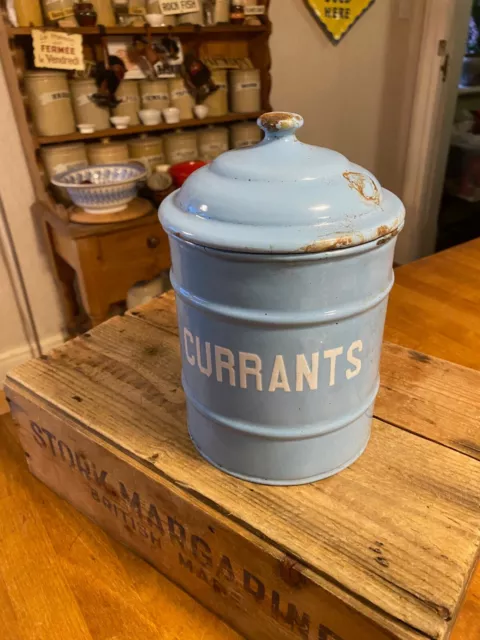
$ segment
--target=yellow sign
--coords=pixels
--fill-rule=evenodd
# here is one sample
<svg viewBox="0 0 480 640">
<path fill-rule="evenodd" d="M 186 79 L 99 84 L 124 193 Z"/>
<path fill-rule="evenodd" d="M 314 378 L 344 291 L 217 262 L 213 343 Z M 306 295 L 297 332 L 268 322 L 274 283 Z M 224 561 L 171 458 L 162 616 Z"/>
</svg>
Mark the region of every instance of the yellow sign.
<svg viewBox="0 0 480 640">
<path fill-rule="evenodd" d="M 32 29 L 32 34 L 34 53 L 34 67 L 67 70 L 84 70 L 85 67 L 83 54 L 82 39 L 81 35 L 54 31 L 45 31 L 37 29 Z"/>
<path fill-rule="evenodd" d="M 333 41 L 337 43 L 342 39 L 353 25 L 373 3 L 375 0 L 305 0 L 308 7 L 321 24 Z"/>
</svg>

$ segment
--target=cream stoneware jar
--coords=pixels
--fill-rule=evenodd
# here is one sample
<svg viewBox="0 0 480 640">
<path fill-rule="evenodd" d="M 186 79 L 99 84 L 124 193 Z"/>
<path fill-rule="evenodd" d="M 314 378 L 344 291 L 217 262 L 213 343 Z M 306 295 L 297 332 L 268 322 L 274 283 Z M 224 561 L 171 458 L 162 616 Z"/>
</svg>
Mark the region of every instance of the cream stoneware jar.
<svg viewBox="0 0 480 640">
<path fill-rule="evenodd" d="M 91 98 L 97 91 L 95 80 L 91 78 L 74 80 L 69 83 L 76 123 L 78 124 L 87 123 L 92 124 L 97 131 L 109 128 L 110 124 L 108 109 L 99 106 L 93 102 Z"/>
<path fill-rule="evenodd" d="M 263 133 L 257 125 L 253 122 L 247 122 L 234 123 L 230 128 L 231 146 L 234 149 L 238 149 L 255 145 L 263 139 Z"/>
<path fill-rule="evenodd" d="M 45 136 L 62 135 L 74 133 L 76 125 L 71 100 L 71 96 L 66 73 L 57 71 L 42 70 L 40 71 L 27 71 L 24 76 L 25 88 L 32 114 L 32 118 L 38 135 Z"/>
<path fill-rule="evenodd" d="M 169 106 L 170 101 L 167 81 L 162 79 L 150 80 L 146 79 L 139 82 L 139 87 L 141 99 L 141 105 L 142 109 L 156 109 L 160 111 Z"/>
<path fill-rule="evenodd" d="M 121 101 L 113 110 L 114 116 L 129 116 L 130 118 L 129 124 L 132 125 L 141 124 L 137 113 L 140 109 L 140 95 L 138 85 L 138 81 L 134 80 L 123 80 L 119 86 L 116 93 L 116 98 Z"/>
<path fill-rule="evenodd" d="M 234 70 L 230 71 L 230 92 L 231 108 L 234 113 L 245 113 L 259 111 L 261 107 L 261 78 L 259 69 L 248 69 L 244 70 Z"/>
<path fill-rule="evenodd" d="M 300 484 L 321 479 L 341 471 L 361 455 L 369 439 L 373 407 L 379 384 L 379 363 L 388 295 L 393 283 L 392 263 L 396 236 L 404 224 L 404 208 L 397 196 L 382 188 L 373 175 L 335 151 L 300 143 L 294 133 L 304 122 L 296 113 L 269 113 L 258 119 L 266 138 L 256 146 L 227 152 L 191 175 L 181 188 L 166 198 L 160 208 L 160 219 L 169 236 L 172 258 L 172 284 L 176 292 L 182 359 L 182 376 L 187 402 L 189 432 L 198 450 L 210 462 L 230 474 L 251 481 L 270 484 Z"/>
<path fill-rule="evenodd" d="M 213 70 L 211 73 L 211 78 L 217 87 L 216 91 L 205 99 L 204 103 L 208 108 L 208 116 L 222 116 L 228 114 L 228 101 L 227 74 L 226 70 Z"/>
</svg>

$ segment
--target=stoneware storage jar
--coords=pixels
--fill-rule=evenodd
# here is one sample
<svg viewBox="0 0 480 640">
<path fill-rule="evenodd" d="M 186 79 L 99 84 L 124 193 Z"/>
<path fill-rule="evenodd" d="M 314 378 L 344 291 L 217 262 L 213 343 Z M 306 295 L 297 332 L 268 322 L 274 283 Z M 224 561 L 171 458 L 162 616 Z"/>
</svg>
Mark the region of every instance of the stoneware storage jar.
<svg viewBox="0 0 480 640">
<path fill-rule="evenodd" d="M 128 140 L 129 157 L 132 159 L 143 164 L 147 170 L 148 175 L 150 175 L 157 165 L 165 164 L 166 160 L 164 149 L 163 139 L 158 136 L 149 136 L 144 134 L 139 137 Z"/>
<path fill-rule="evenodd" d="M 221 127 L 209 126 L 198 130 L 197 137 L 197 144 L 199 155 L 199 159 L 208 162 L 213 160 L 221 154 L 228 150 L 229 146 L 229 133 L 227 127 Z"/>
<path fill-rule="evenodd" d="M 30 71 L 25 73 L 24 78 L 25 88 L 33 120 L 37 134 L 43 136 L 63 135 L 75 132 L 75 122 L 68 82 L 66 73 L 57 71 Z"/>
<path fill-rule="evenodd" d="M 55 175 L 66 171 L 73 168 L 82 168 L 88 166 L 85 144 L 81 142 L 75 142 L 75 143 L 43 146 L 41 150 L 41 156 L 49 180 Z"/>
<path fill-rule="evenodd" d="M 230 71 L 230 88 L 231 110 L 237 113 L 247 113 L 261 110 L 261 96 L 260 91 L 261 87 L 260 72 L 258 69 L 249 69 L 245 70 L 234 70 Z"/>
<path fill-rule="evenodd" d="M 167 163 L 171 165 L 183 162 L 197 160 L 198 158 L 197 137 L 195 132 L 186 132 L 179 130 L 164 137 L 165 152 Z"/>
<path fill-rule="evenodd" d="M 114 164 L 128 162 L 129 158 L 128 147 L 126 142 L 110 142 L 110 138 L 105 138 L 99 143 L 94 143 L 87 145 L 87 154 L 90 165 Z"/>
<path fill-rule="evenodd" d="M 113 111 L 113 116 L 129 116 L 130 118 L 129 125 L 135 125 L 140 123 L 138 112 L 140 109 L 140 97 L 138 85 L 138 81 L 134 80 L 125 80 L 120 83 L 115 95 L 117 99 L 121 101 L 120 103 Z"/>
<path fill-rule="evenodd" d="M 251 146 L 261 141 L 263 136 L 262 130 L 257 126 L 255 122 L 242 122 L 231 125 L 230 129 L 231 145 L 232 149 L 238 149 Z"/>
<path fill-rule="evenodd" d="M 70 88 L 72 99 L 75 118 L 77 124 L 89 124 L 93 125 L 96 131 L 102 130 L 110 127 L 110 123 L 109 118 L 110 116 L 108 108 L 100 107 L 91 100 L 91 96 L 98 91 L 94 78 L 85 78 L 87 79 L 72 80 L 70 83 Z"/>
<path fill-rule="evenodd" d="M 161 111 L 165 108 L 169 107 L 170 102 L 168 88 L 168 84 L 166 80 L 159 79 L 155 80 L 146 80 L 148 79 L 139 81 L 139 85 L 141 100 L 141 109 L 155 109 Z"/>
<path fill-rule="evenodd" d="M 68 144 L 50 145 L 42 147 L 40 154 L 49 183 L 54 176 L 74 168 L 83 168 L 89 165 L 86 152 L 85 144 L 81 142 Z M 65 188 L 53 187 L 57 199 L 65 204 L 71 204 L 71 201 Z"/>
<path fill-rule="evenodd" d="M 224 70 L 213 70 L 211 73 L 211 77 L 213 81 L 218 88 L 214 93 L 209 95 L 205 100 L 204 103 L 208 108 L 208 116 L 222 116 L 228 113 L 228 101 L 227 78 L 227 72 Z"/>
<path fill-rule="evenodd" d="M 172 78 L 168 80 L 168 84 L 170 97 L 170 102 L 171 106 L 179 109 L 180 113 L 180 119 L 183 120 L 193 118 L 193 112 L 194 100 L 187 88 L 184 81 L 180 76 L 176 78 Z"/>
<path fill-rule="evenodd" d="M 393 282 L 392 263 L 396 235 L 403 226 L 404 208 L 400 200 L 382 187 L 369 172 L 333 151 L 298 142 L 294 131 L 304 123 L 300 115 L 273 112 L 258 119 L 266 138 L 255 147 L 227 152 L 190 176 L 181 189 L 168 196 L 160 207 L 160 219 L 169 236 L 172 258 L 172 284 L 176 292 L 182 357 L 183 384 L 187 400 L 188 426 L 193 442 L 204 457 L 223 470 L 241 478 L 268 484 L 300 484 L 327 477 L 350 465 L 364 451 L 369 438 L 373 407 L 379 384 L 379 363 L 387 298 Z"/>
<path fill-rule="evenodd" d="M 230 19 L 230 0 L 215 0 L 214 7 L 214 21 L 216 24 L 229 23 Z"/>
</svg>

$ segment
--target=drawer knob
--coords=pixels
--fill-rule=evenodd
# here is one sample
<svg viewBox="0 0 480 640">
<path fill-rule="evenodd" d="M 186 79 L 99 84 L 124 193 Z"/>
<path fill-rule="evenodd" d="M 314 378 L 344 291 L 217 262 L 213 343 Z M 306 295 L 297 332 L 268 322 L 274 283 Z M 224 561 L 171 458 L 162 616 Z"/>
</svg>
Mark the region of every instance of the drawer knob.
<svg viewBox="0 0 480 640">
<path fill-rule="evenodd" d="M 158 237 L 154 236 L 151 236 L 147 238 L 147 247 L 151 249 L 157 248 L 160 243 L 160 239 Z"/>
</svg>

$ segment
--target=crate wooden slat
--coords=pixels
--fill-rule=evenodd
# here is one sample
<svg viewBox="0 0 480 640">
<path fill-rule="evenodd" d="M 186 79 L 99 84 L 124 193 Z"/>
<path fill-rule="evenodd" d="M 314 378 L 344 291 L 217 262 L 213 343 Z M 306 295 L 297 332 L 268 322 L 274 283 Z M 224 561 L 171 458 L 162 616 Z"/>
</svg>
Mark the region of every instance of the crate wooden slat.
<svg viewBox="0 0 480 640">
<path fill-rule="evenodd" d="M 257 639 L 366 640 L 447 638 L 477 557 L 480 541 L 480 438 L 474 424 L 480 412 L 480 374 L 400 347 L 385 345 L 382 366 L 382 381 L 370 445 L 356 464 L 333 478 L 303 487 L 266 487 L 238 481 L 213 468 L 200 458 L 189 441 L 186 425 L 173 297 L 169 294 L 120 318 L 111 320 L 42 359 L 20 366 L 7 378 L 7 389 L 31 471 L 41 480 L 146 559 L 248 637 Z"/>
</svg>

